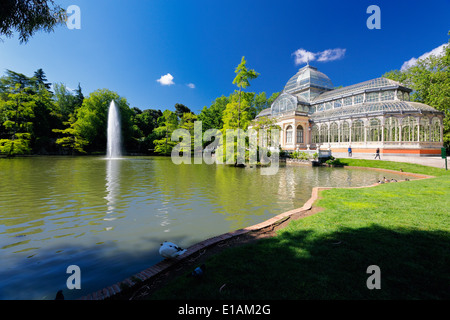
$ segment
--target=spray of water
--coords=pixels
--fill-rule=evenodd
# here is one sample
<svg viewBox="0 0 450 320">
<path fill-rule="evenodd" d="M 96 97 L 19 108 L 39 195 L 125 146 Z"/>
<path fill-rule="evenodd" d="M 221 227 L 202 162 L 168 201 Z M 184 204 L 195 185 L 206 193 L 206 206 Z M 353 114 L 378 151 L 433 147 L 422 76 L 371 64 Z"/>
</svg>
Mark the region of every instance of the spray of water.
<svg viewBox="0 0 450 320">
<path fill-rule="evenodd" d="M 120 119 L 119 108 L 115 101 L 112 100 L 109 107 L 108 116 L 107 139 L 107 158 L 119 158 L 122 154 L 121 129 Z"/>
</svg>

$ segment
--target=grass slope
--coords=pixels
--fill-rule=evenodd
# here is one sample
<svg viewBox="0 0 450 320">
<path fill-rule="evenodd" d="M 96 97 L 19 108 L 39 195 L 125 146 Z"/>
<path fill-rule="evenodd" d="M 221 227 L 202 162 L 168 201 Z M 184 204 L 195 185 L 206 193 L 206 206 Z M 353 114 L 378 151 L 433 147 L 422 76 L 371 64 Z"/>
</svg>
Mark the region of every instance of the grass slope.
<svg viewBox="0 0 450 320">
<path fill-rule="evenodd" d="M 369 188 L 353 189 L 334 189 L 321 191 L 322 198 L 315 204 L 326 209 L 309 217 L 292 222 L 274 237 L 260 240 L 240 247 L 228 249 L 206 261 L 207 269 L 205 277 L 200 280 L 184 277 L 179 277 L 149 298 L 154 299 L 449 299 L 450 266 L 450 176 L 445 170 L 411 164 L 380 161 L 343 159 L 347 165 L 373 167 L 432 175 L 437 178 L 384 184 Z M 378 265 L 381 271 L 381 290 L 368 290 L 366 283 L 369 276 L 366 269 L 371 265 Z"/>
</svg>

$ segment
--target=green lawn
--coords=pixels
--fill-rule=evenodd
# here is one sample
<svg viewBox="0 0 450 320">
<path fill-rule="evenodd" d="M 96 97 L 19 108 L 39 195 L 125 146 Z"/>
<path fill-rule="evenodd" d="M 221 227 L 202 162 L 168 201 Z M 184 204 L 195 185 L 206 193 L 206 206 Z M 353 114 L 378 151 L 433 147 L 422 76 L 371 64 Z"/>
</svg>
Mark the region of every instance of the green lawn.
<svg viewBox="0 0 450 320">
<path fill-rule="evenodd" d="M 326 209 L 309 217 L 292 222 L 274 237 L 260 240 L 251 244 L 227 250 L 210 258 L 206 263 L 208 269 L 205 278 L 200 281 L 185 276 L 173 280 L 170 284 L 153 295 L 151 299 L 450 299 L 450 175 L 446 170 L 410 164 L 368 160 L 341 159 L 348 165 L 374 167 L 433 175 L 437 178 L 383 184 L 372 188 L 352 189 L 334 189 L 322 191 L 322 199 L 315 204 Z M 366 283 L 368 278 L 367 269 L 369 265 L 378 265 L 381 271 L 381 289 L 368 290 Z"/>
</svg>

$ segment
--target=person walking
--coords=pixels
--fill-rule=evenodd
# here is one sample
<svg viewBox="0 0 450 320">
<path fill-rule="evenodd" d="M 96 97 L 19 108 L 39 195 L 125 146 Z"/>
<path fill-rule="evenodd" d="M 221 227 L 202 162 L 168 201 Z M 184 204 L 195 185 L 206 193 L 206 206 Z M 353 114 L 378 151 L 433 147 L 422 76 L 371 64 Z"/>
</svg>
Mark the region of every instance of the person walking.
<svg viewBox="0 0 450 320">
<path fill-rule="evenodd" d="M 377 158 L 381 160 L 380 155 L 380 149 L 378 148 L 377 147 L 376 152 L 375 159 L 377 159 Z"/>
<path fill-rule="evenodd" d="M 348 148 L 348 156 L 351 157 L 352 157 L 352 149 L 350 145 Z"/>
</svg>

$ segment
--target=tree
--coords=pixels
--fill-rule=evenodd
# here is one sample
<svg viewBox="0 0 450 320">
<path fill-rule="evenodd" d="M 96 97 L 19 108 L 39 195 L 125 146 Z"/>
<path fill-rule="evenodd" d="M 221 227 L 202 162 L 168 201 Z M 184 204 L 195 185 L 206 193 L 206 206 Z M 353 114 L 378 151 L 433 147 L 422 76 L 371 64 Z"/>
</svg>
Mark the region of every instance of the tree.
<svg viewBox="0 0 450 320">
<path fill-rule="evenodd" d="M 32 120 L 32 144 L 34 153 L 45 153 L 54 148 L 54 144 L 56 136 L 52 130 L 52 128 L 56 128 L 61 126 L 61 120 L 58 115 L 56 103 L 54 101 L 52 95 L 44 86 L 40 86 L 38 91 L 32 96 L 34 102 L 33 112 L 34 116 Z"/>
<path fill-rule="evenodd" d="M 44 87 L 48 90 L 49 90 L 51 86 L 51 83 L 46 83 L 47 79 L 44 71 L 41 68 L 36 71 L 35 72 L 33 78 L 35 79 L 36 83 L 36 85 L 37 89 L 39 85 L 45 86 Z"/>
<path fill-rule="evenodd" d="M 132 108 L 134 114 L 132 116 L 132 121 L 135 128 L 137 144 L 137 151 L 146 153 L 154 148 L 154 140 L 161 137 L 156 136 L 156 134 L 153 134 L 154 129 L 158 127 L 158 118 L 164 114 L 160 110 L 156 110 L 148 109 L 143 111 L 136 107 Z"/>
<path fill-rule="evenodd" d="M 230 152 L 231 148 L 233 150 L 237 150 L 237 154 L 234 155 L 235 165 L 242 164 L 245 159 L 245 154 L 241 153 L 238 145 L 241 140 L 241 130 L 246 130 L 251 120 L 247 111 L 250 106 L 248 100 L 242 98 L 241 104 L 237 101 L 235 101 L 239 99 L 238 95 L 232 95 L 232 96 L 223 113 L 223 126 L 222 133 L 223 137 L 224 149 L 228 152 L 224 152 L 224 161 L 227 161 L 227 157 L 226 153 Z M 237 136 L 233 138 L 233 145 L 231 146 L 226 143 L 228 143 L 227 136 L 229 132 L 226 131 L 233 130 L 238 129 Z M 249 139 L 245 139 L 246 141 Z"/>
<path fill-rule="evenodd" d="M 39 72 L 39 77 L 30 77 L 7 69 L 6 76 L 0 78 L 0 136 L 3 141 L 3 153 L 6 149 L 9 155 L 28 153 L 32 151 L 37 152 L 47 152 L 47 148 L 52 148 L 54 135 L 51 129 L 60 125 L 61 123 L 58 117 L 57 107 L 52 98 L 52 93 L 48 91 L 44 85 L 38 82 L 41 80 L 45 81 L 45 74 Z"/>
<path fill-rule="evenodd" d="M 20 85 L 18 82 L 15 89 L 8 93 L 7 92 L 6 99 L 0 99 L 0 111 L 1 121 L 0 132 L 3 137 L 0 141 L 0 152 L 5 153 L 9 156 L 13 156 L 17 154 L 26 154 L 31 152 L 31 136 L 34 114 L 33 109 L 36 103 L 28 92 L 29 88 L 24 88 L 20 89 Z"/>
<path fill-rule="evenodd" d="M 154 129 L 158 126 L 158 118 L 160 118 L 163 114 L 160 110 L 146 109 L 140 113 L 135 115 L 135 121 L 138 127 L 141 131 L 143 135 L 143 136 L 147 136 L 152 133 Z"/>
<path fill-rule="evenodd" d="M 194 151 L 195 146 L 194 143 L 195 134 L 194 130 L 194 126 L 196 119 L 197 121 L 197 117 L 195 114 L 191 113 L 184 113 L 180 122 L 180 126 L 179 127 L 180 129 L 184 129 L 188 131 L 191 137 L 191 141 L 190 148 L 191 152 Z"/>
<path fill-rule="evenodd" d="M 29 38 L 35 34 L 39 29 L 49 33 L 53 31 L 56 25 L 63 24 L 66 20 L 66 11 L 59 6 L 55 4 L 53 0 L 2 0 L 0 3 L 0 35 L 3 35 L 7 37 L 12 37 L 14 30 L 18 32 L 20 43 L 24 43 L 28 42 Z"/>
<path fill-rule="evenodd" d="M 203 133 L 210 129 L 217 129 L 219 130 L 223 128 L 223 113 L 226 107 L 229 102 L 229 97 L 222 96 L 215 99 L 215 100 L 210 107 L 204 107 L 198 116 L 198 120 L 202 122 L 202 129 Z"/>
<path fill-rule="evenodd" d="M 58 109 L 58 113 L 61 115 L 63 122 L 67 122 L 71 114 L 73 114 L 77 108 L 81 106 L 77 97 L 72 94 L 63 83 L 56 83 L 53 85 L 54 93 L 54 98 Z"/>
<path fill-rule="evenodd" d="M 19 92 L 20 91 L 27 87 L 31 87 L 35 88 L 35 80 L 23 74 L 12 71 L 7 69 L 6 71 L 6 75 L 0 79 L 0 92 L 3 93 Z"/>
<path fill-rule="evenodd" d="M 66 149 L 68 149 L 73 156 L 76 152 L 81 153 L 86 153 L 84 147 L 90 143 L 81 137 L 80 132 L 76 127 L 76 120 L 74 114 L 70 114 L 69 120 L 63 123 L 68 127 L 65 129 L 53 129 L 53 132 L 63 134 L 63 137 L 57 139 L 55 143 Z"/>
<path fill-rule="evenodd" d="M 106 151 L 106 146 L 107 138 L 106 134 L 107 130 L 107 119 L 108 109 L 112 100 L 115 100 L 119 107 L 121 120 L 122 134 L 124 138 L 124 144 L 125 148 L 132 144 L 135 136 L 132 120 L 132 116 L 133 112 L 130 108 L 126 99 L 120 96 L 115 92 L 105 89 L 99 89 L 90 94 L 89 97 L 85 98 L 81 107 L 76 110 L 76 120 L 74 127 L 77 135 L 88 142 L 86 145 L 87 151 Z"/>
<path fill-rule="evenodd" d="M 255 94 L 254 103 L 254 107 L 252 111 L 251 118 L 252 119 L 253 119 L 263 110 L 267 108 L 267 100 L 266 93 L 264 92 L 262 92 L 256 95 Z"/>
<path fill-rule="evenodd" d="M 242 89 L 244 89 L 250 86 L 249 80 L 255 79 L 258 77 L 259 73 L 257 73 L 254 69 L 248 70 L 246 66 L 246 61 L 244 55 L 241 60 L 241 62 L 235 70 L 236 76 L 232 83 L 239 87 L 239 91 L 238 112 L 238 127 L 240 127 L 241 107 L 241 93 Z"/>
<path fill-rule="evenodd" d="M 165 110 L 160 118 L 158 118 L 158 126 L 155 130 L 156 135 L 160 137 L 160 139 L 155 139 L 154 142 L 155 148 L 155 152 L 165 155 L 171 154 L 173 147 L 178 143 L 171 141 L 170 137 L 172 133 L 178 126 L 178 121 L 176 113 L 169 110 Z"/>
<path fill-rule="evenodd" d="M 223 111 L 223 115 L 222 119 L 223 123 L 223 130 L 232 129 L 238 129 L 246 130 L 249 124 L 251 119 L 248 111 L 250 107 L 250 102 L 246 99 L 242 99 L 239 106 L 239 98 L 237 94 L 235 94 L 230 96 L 229 102 L 226 106 L 225 110 Z"/>
<path fill-rule="evenodd" d="M 182 119 L 183 115 L 183 114 L 188 113 L 192 113 L 192 112 L 189 108 L 182 104 L 176 103 L 175 106 L 175 112 L 178 118 L 178 119 Z"/>
<path fill-rule="evenodd" d="M 78 85 L 77 89 L 75 89 L 76 104 L 76 108 L 80 107 L 82 104 L 84 100 L 84 96 L 82 92 L 82 89 L 80 83 L 78 83 Z"/>
</svg>

